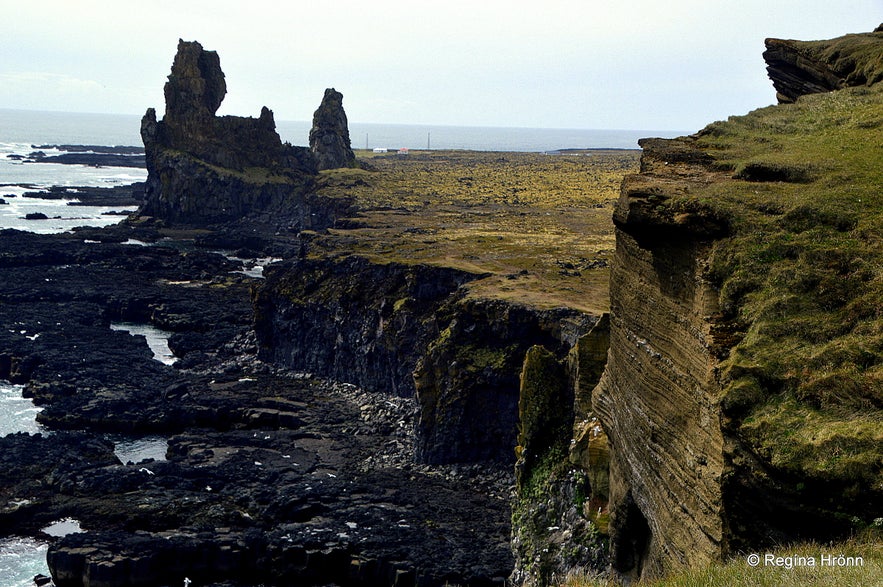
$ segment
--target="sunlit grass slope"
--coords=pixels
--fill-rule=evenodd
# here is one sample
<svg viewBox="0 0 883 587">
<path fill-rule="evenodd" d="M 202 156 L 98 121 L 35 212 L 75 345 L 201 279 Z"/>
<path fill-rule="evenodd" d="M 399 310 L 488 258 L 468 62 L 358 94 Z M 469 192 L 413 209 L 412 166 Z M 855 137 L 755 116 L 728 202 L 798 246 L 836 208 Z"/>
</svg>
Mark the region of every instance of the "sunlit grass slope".
<svg viewBox="0 0 883 587">
<path fill-rule="evenodd" d="M 814 544 L 804 544 L 756 554 L 761 558 L 755 567 L 748 563 L 749 552 L 728 562 L 682 572 L 660 580 L 635 583 L 633 587 L 867 587 L 883 585 L 883 545 L 873 541 L 852 541 L 831 546 L 821 546 Z M 614 587 L 619 584 L 609 580 L 594 578 L 575 573 L 561 583 L 567 587 Z M 772 555 L 773 559 L 767 559 L 766 554 Z M 809 567 L 811 558 L 814 565 Z"/>
</svg>

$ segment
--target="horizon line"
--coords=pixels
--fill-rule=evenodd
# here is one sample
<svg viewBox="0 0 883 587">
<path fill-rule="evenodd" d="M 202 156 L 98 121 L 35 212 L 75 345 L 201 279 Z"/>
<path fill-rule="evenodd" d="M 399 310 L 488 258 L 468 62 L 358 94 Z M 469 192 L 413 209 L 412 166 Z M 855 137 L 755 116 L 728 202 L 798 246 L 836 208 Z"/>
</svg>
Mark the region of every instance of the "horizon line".
<svg viewBox="0 0 883 587">
<path fill-rule="evenodd" d="M 696 130 L 689 131 L 682 129 L 636 128 L 600 128 L 549 126 L 529 126 L 517 125 L 509 126 L 469 124 L 456 124 L 401 122 L 383 122 L 353 121 L 349 120 L 348 125 L 402 126 L 407 127 L 463 128 L 484 128 L 518 130 L 546 130 L 579 131 L 630 132 L 651 132 L 689 134 L 696 132 Z M 109 116 L 141 118 L 143 115 L 129 113 L 70 111 L 0 107 L 0 111 L 40 113 L 94 116 Z M 277 125 L 282 123 L 313 124 L 308 120 L 295 120 L 281 119 L 275 121 Z M 219 116 L 234 116 L 250 118 L 246 116 L 232 114 L 223 114 Z"/>
</svg>

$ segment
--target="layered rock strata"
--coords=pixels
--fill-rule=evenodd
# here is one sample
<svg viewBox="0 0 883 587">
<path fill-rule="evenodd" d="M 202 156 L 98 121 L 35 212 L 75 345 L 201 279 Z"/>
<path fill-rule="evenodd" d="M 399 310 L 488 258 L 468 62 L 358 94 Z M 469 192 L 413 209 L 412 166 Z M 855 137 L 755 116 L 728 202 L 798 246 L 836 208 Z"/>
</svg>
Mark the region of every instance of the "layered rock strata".
<svg viewBox="0 0 883 587">
<path fill-rule="evenodd" d="M 883 44 L 883 33 L 879 26 L 873 33 L 849 35 L 829 41 L 800 41 L 771 38 L 765 39 L 766 51 L 762 54 L 767 64 L 768 74 L 774 85 L 779 103 L 793 102 L 801 95 L 837 90 L 849 86 L 870 85 L 883 79 L 883 62 L 879 59 Z"/>
<path fill-rule="evenodd" d="M 700 566 L 731 555 L 789 541 L 843 537 L 863 526 L 863 518 L 880 511 L 879 490 L 872 484 L 880 465 L 863 472 L 856 469 L 803 470 L 788 460 L 789 450 L 828 452 L 815 438 L 832 433 L 821 426 L 798 450 L 790 447 L 759 448 L 748 412 L 758 404 L 787 396 L 787 385 L 754 358 L 747 366 L 726 362 L 753 326 L 735 317 L 731 295 L 722 295 L 719 257 L 722 245 L 738 236 L 725 206 L 691 195 L 716 185 L 718 191 L 746 189 L 742 176 L 713 158 L 697 137 L 641 141 L 644 150 L 640 176 L 626 178 L 614 216 L 616 227 L 616 254 L 611 274 L 610 347 L 606 369 L 593 394 L 593 405 L 610 440 L 609 492 L 611 568 L 627 580 L 659 576 L 679 568 Z M 839 429 L 836 458 L 863 460 L 874 441 L 862 429 L 864 416 L 847 416 L 823 405 L 820 413 L 836 420 L 831 429 Z M 874 408 L 859 392 L 847 387 L 839 391 L 841 402 L 853 401 Z M 779 177 L 757 176 L 750 182 L 783 182 Z M 761 425 L 767 435 L 782 423 L 768 422 Z M 751 389 L 737 379 L 751 372 Z M 793 401 L 788 409 L 808 411 Z M 849 225 L 831 231 L 849 232 Z"/>
<path fill-rule="evenodd" d="M 723 539 L 720 486 L 723 469 L 723 440 L 715 400 L 717 396 L 710 317 L 717 313 L 717 294 L 704 276 L 704 261 L 711 241 L 709 230 L 720 235 L 721 226 L 701 210 L 677 214 L 659 205 L 685 184 L 677 172 L 653 182 L 648 175 L 666 163 L 685 174 L 702 166 L 703 155 L 680 142 L 644 142 L 643 177 L 626 181 L 614 217 L 617 227 L 616 255 L 611 274 L 610 348 L 607 367 L 594 394 L 594 404 L 610 440 L 610 510 L 612 567 L 620 573 L 652 577 L 678 565 L 701 565 L 718 557 Z"/>
</svg>

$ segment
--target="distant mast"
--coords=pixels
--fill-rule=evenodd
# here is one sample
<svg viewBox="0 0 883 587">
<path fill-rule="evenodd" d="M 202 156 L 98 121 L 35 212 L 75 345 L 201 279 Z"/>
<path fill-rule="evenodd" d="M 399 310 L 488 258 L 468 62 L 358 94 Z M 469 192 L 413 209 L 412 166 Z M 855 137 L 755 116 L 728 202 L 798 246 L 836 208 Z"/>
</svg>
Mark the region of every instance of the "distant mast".
<svg viewBox="0 0 883 587">
<path fill-rule="evenodd" d="M 431 149 L 430 142 L 431 132 L 428 132 L 427 135 L 427 150 L 429 150 Z"/>
</svg>

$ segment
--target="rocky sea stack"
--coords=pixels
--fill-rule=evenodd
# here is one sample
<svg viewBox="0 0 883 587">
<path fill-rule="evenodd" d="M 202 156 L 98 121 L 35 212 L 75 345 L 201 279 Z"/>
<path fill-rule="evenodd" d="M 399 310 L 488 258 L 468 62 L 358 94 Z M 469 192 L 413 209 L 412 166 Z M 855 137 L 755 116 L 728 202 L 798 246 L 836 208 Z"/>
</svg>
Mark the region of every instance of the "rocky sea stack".
<svg viewBox="0 0 883 587">
<path fill-rule="evenodd" d="M 140 216 L 153 216 L 172 223 L 202 224 L 234 221 L 249 216 L 282 214 L 286 219 L 302 205 L 317 170 L 316 161 L 308 149 L 283 143 L 276 132 L 273 112 L 264 106 L 258 118 L 215 115 L 226 93 L 226 84 L 217 53 L 204 50 L 200 43 L 181 40 L 165 87 L 166 109 L 164 118 L 158 121 L 154 109 L 150 108 L 142 119 L 141 132 L 145 147 L 148 172 L 145 203 L 139 212 Z"/>
<path fill-rule="evenodd" d="M 347 118 L 342 104 L 343 96 L 333 88 L 328 88 L 325 92 L 323 99 L 319 107 L 314 113 L 313 124 L 309 137 L 310 149 L 316 158 L 317 165 L 320 170 L 356 166 L 356 159 L 351 147 Z"/>
</svg>

